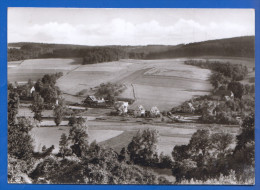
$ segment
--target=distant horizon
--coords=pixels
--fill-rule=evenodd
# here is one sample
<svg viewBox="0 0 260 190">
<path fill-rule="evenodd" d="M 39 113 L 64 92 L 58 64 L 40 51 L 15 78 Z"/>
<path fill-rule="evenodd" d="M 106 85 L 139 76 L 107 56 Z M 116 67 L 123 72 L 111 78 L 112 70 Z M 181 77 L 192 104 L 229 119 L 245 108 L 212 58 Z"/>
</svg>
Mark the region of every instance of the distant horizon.
<svg viewBox="0 0 260 190">
<path fill-rule="evenodd" d="M 73 44 L 93 46 L 123 45 L 136 46 L 143 46 L 151 44 L 158 45 L 175 45 L 226 38 L 255 35 L 255 14 L 254 9 L 190 9 L 168 8 L 112 8 L 108 9 L 100 8 L 14 8 L 12 7 L 8 9 L 8 43 L 21 42 L 49 43 L 56 44 Z"/>
<path fill-rule="evenodd" d="M 173 46 L 184 45 L 196 43 L 211 41 L 220 40 L 236 38 L 249 37 L 255 37 L 255 35 L 247 35 L 243 36 L 236 36 L 227 38 L 223 38 L 213 39 L 203 41 L 199 41 L 187 43 L 182 43 L 173 45 L 169 44 L 155 44 L 139 45 L 130 45 L 126 44 L 118 45 L 113 44 L 107 45 L 87 45 L 77 44 L 61 43 L 53 43 L 37 42 L 22 41 L 18 42 L 8 42 L 8 44 L 25 43 L 41 44 L 58 45 L 67 45 L 84 46 L 100 46 L 98 47 L 107 46 Z"/>
</svg>

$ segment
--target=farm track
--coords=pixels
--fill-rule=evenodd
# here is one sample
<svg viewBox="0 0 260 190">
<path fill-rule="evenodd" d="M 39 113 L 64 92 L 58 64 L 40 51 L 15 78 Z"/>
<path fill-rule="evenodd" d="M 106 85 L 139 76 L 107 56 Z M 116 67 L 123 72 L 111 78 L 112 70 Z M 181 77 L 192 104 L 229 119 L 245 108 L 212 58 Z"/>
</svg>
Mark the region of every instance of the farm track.
<svg viewBox="0 0 260 190">
<path fill-rule="evenodd" d="M 136 80 L 140 77 L 142 77 L 144 73 L 151 69 L 152 68 L 144 68 L 146 69 L 142 69 L 132 72 L 131 74 L 127 74 L 129 75 L 122 77 L 124 78 L 120 78 L 119 77 L 118 82 L 123 83 L 125 83 L 129 84 L 134 83 L 135 79 Z"/>
<path fill-rule="evenodd" d="M 83 65 L 80 65 L 76 67 L 71 70 L 70 69 L 67 73 L 66 71 L 66 74 L 59 78 L 58 80 L 62 79 L 64 77 L 69 74 L 73 72 L 82 66 Z"/>
<path fill-rule="evenodd" d="M 133 93 L 133 96 L 135 100 L 137 99 L 135 94 L 135 90 L 133 84 L 131 84 Z"/>
</svg>

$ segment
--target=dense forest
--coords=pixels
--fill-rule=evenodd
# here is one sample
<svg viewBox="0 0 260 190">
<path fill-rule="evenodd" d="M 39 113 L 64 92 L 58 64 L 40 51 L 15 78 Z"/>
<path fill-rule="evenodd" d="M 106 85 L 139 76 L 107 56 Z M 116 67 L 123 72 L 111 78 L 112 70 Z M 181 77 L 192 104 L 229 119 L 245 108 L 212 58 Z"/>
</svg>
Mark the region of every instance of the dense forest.
<svg viewBox="0 0 260 190">
<path fill-rule="evenodd" d="M 225 39 L 217 40 L 213 40 L 202 42 L 192 43 L 180 46 L 179 48 L 171 48 L 167 51 L 150 53 L 151 54 L 146 55 L 146 59 L 152 59 L 169 58 L 184 57 L 209 56 L 220 56 L 239 57 L 243 57 L 254 58 L 254 45 L 255 37 L 253 36 L 249 36 L 245 37 L 240 37 Z"/>
<path fill-rule="evenodd" d="M 141 46 L 87 46 L 55 44 L 31 43 L 12 43 L 8 44 L 8 61 L 14 61 L 27 59 L 48 58 L 59 58 L 78 57 L 83 58 L 83 64 L 90 64 L 102 62 L 116 61 L 120 59 L 155 59 L 170 58 L 185 57 L 208 56 L 219 56 L 242 57 L 254 58 L 254 44 L 255 36 L 247 36 L 245 37 L 240 37 L 216 40 L 186 44 L 182 44 L 174 46 L 155 45 Z"/>
</svg>

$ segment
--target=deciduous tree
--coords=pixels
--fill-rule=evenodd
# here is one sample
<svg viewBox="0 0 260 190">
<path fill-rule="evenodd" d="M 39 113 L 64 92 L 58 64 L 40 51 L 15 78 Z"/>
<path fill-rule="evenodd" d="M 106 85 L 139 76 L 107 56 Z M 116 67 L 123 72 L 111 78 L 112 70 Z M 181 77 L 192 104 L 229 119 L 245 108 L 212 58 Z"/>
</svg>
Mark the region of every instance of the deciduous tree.
<svg viewBox="0 0 260 190">
<path fill-rule="evenodd" d="M 34 99 L 32 105 L 31 104 L 30 108 L 32 111 L 33 113 L 34 111 L 34 117 L 33 117 L 34 119 L 39 121 L 40 123 L 42 120 L 42 112 L 44 109 L 44 101 L 42 97 L 41 97 L 39 93 L 36 92 L 34 95 Z"/>
<path fill-rule="evenodd" d="M 64 160 L 65 156 L 66 156 L 71 154 L 71 150 L 69 146 L 69 142 L 67 137 L 65 133 L 63 133 L 60 138 L 59 145 L 59 152 L 63 158 Z"/>
</svg>

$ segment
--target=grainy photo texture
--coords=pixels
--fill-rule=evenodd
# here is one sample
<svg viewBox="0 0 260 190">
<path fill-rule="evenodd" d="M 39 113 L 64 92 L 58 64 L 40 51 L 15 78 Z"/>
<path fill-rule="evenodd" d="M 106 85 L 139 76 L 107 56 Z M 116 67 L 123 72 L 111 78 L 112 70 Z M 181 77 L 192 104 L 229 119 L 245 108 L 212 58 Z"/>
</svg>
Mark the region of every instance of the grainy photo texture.
<svg viewBox="0 0 260 190">
<path fill-rule="evenodd" d="M 255 14 L 253 9 L 158 9 L 44 8 L 8 8 L 8 179 L 8 183 L 51 184 L 211 184 L 253 185 L 255 181 L 255 67 Z"/>
</svg>

